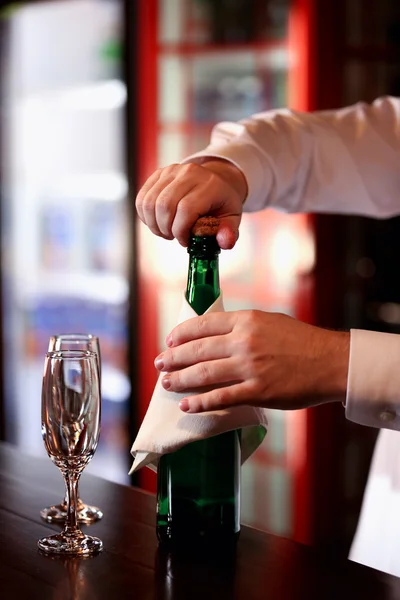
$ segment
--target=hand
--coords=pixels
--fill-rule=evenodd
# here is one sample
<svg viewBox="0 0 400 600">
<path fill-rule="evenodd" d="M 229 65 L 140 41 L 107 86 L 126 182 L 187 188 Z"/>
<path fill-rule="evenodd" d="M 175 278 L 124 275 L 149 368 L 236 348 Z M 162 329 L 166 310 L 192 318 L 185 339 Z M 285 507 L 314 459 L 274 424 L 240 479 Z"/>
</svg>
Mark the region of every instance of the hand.
<svg viewBox="0 0 400 600">
<path fill-rule="evenodd" d="M 221 223 L 217 235 L 217 241 L 222 249 L 231 249 L 237 241 L 243 203 L 247 193 L 247 183 L 241 171 L 231 163 L 222 159 L 213 159 L 200 166 L 194 163 L 182 164 L 174 164 L 154 172 L 145 183 L 139 192 L 136 201 L 136 206 L 139 217 L 150 229 L 153 233 L 166 239 L 176 238 L 182 246 L 187 247 L 191 229 L 199 217 L 211 215 L 220 218 Z"/>
<path fill-rule="evenodd" d="M 286 315 L 250 310 L 222 313 L 211 313 L 188 320 L 174 328 L 167 338 L 168 349 L 156 358 L 155 366 L 166 373 L 162 381 L 164 388 L 176 392 L 197 390 L 197 394 L 181 400 L 180 409 L 186 412 L 200 412 L 221 409 L 244 404 L 279 409 L 299 409 L 334 400 L 344 401 L 346 394 L 350 333 L 326 330 L 303 323 Z M 207 386 L 211 391 L 203 390 Z"/>
</svg>

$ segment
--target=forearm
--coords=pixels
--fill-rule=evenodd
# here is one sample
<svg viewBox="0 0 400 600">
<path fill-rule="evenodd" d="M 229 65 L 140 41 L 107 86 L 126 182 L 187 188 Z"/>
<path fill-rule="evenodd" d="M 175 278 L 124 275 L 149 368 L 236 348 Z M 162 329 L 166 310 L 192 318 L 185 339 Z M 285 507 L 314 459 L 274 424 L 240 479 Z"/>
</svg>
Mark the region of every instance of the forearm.
<svg viewBox="0 0 400 600">
<path fill-rule="evenodd" d="M 246 211 L 255 211 L 269 206 L 292 212 L 322 212 L 366 215 L 384 218 L 400 214 L 400 203 L 397 196 L 400 185 L 400 100 L 396 98 L 383 98 L 370 105 L 361 103 L 342 110 L 302 113 L 286 110 L 271 111 L 257 115 L 237 123 L 221 123 L 214 128 L 210 145 L 203 151 L 185 160 L 203 162 L 211 157 L 227 159 L 241 171 L 246 179 L 248 191 L 245 207 Z"/>
</svg>

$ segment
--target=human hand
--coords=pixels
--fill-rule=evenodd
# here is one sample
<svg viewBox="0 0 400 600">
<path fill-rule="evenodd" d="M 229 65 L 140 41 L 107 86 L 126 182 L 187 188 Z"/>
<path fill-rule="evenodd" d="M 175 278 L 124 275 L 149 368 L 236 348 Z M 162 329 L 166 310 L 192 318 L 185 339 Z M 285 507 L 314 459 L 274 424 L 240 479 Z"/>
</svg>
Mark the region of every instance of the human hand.
<svg viewBox="0 0 400 600">
<path fill-rule="evenodd" d="M 193 163 L 171 165 L 156 171 L 149 177 L 137 195 L 136 204 L 138 215 L 142 222 L 148 226 L 153 233 L 166 239 L 176 238 L 182 246 L 187 247 L 191 229 L 199 217 L 211 215 L 220 218 L 217 240 L 221 249 L 231 249 L 237 241 L 243 203 L 247 193 L 247 183 L 241 171 L 230 162 L 220 159 L 211 159 L 200 166 Z"/>
<path fill-rule="evenodd" d="M 237 405 L 249 405 L 280 409 L 299 409 L 334 400 L 344 401 L 346 395 L 350 334 L 318 328 L 296 320 L 286 315 L 252 310 L 231 312 L 209 313 L 186 321 L 174 328 L 167 338 L 168 349 L 158 356 L 155 361 L 156 368 L 166 373 L 162 380 L 163 387 L 169 391 L 182 392 L 196 390 L 196 394 L 180 401 L 180 410 L 193 413 L 227 408 Z"/>
</svg>

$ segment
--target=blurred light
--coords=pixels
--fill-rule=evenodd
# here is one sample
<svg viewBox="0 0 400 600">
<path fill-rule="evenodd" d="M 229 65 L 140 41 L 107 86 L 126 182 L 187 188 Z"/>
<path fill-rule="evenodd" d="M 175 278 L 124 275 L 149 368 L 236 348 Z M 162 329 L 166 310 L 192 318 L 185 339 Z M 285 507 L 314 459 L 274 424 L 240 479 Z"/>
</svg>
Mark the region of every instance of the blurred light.
<svg viewBox="0 0 400 600">
<path fill-rule="evenodd" d="M 247 76 L 240 79 L 237 84 L 237 89 L 242 92 L 256 96 L 261 94 L 263 90 L 263 86 L 261 81 L 258 77 L 252 76 Z"/>
<path fill-rule="evenodd" d="M 222 78 L 218 84 L 217 88 L 220 93 L 226 95 L 231 95 L 235 94 L 237 87 L 237 78 L 232 76 L 226 76 Z"/>
<path fill-rule="evenodd" d="M 298 241 L 295 235 L 291 232 L 282 228 L 281 230 L 276 231 L 271 241 L 271 249 L 270 253 L 271 261 L 271 267 L 280 281 L 284 280 L 290 282 L 295 275 L 298 262 Z"/>
<path fill-rule="evenodd" d="M 142 269 L 146 273 L 150 270 L 157 279 L 174 284 L 182 281 L 183 285 L 186 279 L 188 263 L 188 255 L 185 249 L 175 240 L 166 240 L 153 234 L 146 226 L 140 223 L 139 228 L 139 234 L 141 239 L 140 246 L 143 250 L 140 254 L 141 264 Z"/>
<path fill-rule="evenodd" d="M 92 300 L 114 305 L 120 305 L 128 301 L 129 293 L 129 288 L 128 281 L 120 275 L 89 272 L 84 271 L 78 274 L 74 271 L 52 272 L 41 272 L 34 271 L 25 274 L 24 289 L 20 288 L 19 292 L 22 303 L 34 302 L 38 298 L 58 296 L 68 298 L 73 297 L 77 297 L 84 300 Z"/>
<path fill-rule="evenodd" d="M 253 261 L 254 243 L 254 231 L 252 225 L 251 220 L 247 218 L 250 215 L 243 215 L 242 221 L 240 227 L 240 236 L 233 249 L 226 251 L 222 251 L 220 258 L 220 264 L 221 282 L 223 288 L 223 282 L 225 278 L 230 278 L 232 279 L 237 276 L 242 276 L 244 272 L 248 271 Z"/>
<path fill-rule="evenodd" d="M 277 49 L 268 51 L 262 58 L 262 63 L 268 66 L 272 69 L 280 70 L 281 69 L 287 69 L 291 62 L 292 58 L 286 49 Z"/>
<path fill-rule="evenodd" d="M 123 107 L 126 101 L 127 95 L 126 85 L 122 81 L 116 80 L 110 80 L 108 81 L 100 82 L 57 90 L 51 90 L 33 94 L 24 100 L 25 105 L 32 109 L 43 106 L 44 102 L 50 105 L 56 105 L 61 108 L 65 108 L 75 110 L 115 110 Z"/>
<path fill-rule="evenodd" d="M 111 110 L 123 107 L 126 101 L 127 96 L 127 92 L 125 84 L 118 80 L 112 80 L 104 82 L 76 88 L 72 88 L 60 93 L 60 100 L 63 105 L 68 108 L 82 110 Z"/>
<path fill-rule="evenodd" d="M 400 324 L 400 304 L 392 303 L 384 303 L 379 307 L 378 312 L 378 316 L 381 321 L 391 324 Z"/>
<path fill-rule="evenodd" d="M 81 174 L 74 176 L 70 176 L 56 184 L 56 189 L 51 190 L 54 193 L 66 197 L 75 198 L 92 199 L 110 201 L 118 201 L 122 200 L 126 197 L 128 190 L 128 184 L 127 179 L 124 174 L 115 172 L 106 172 L 102 173 Z"/>
<path fill-rule="evenodd" d="M 374 276 L 376 272 L 376 268 L 375 265 L 371 259 L 367 257 L 363 257 L 357 261 L 356 267 L 356 271 L 358 275 L 364 278 L 370 278 Z"/>
<path fill-rule="evenodd" d="M 106 364 L 102 367 L 102 380 L 101 385 L 102 393 L 102 397 L 112 402 L 125 402 L 129 397 L 131 390 L 129 379 L 122 371 Z"/>
<path fill-rule="evenodd" d="M 315 239 L 312 231 L 309 227 L 300 232 L 299 235 L 299 251 L 297 269 L 298 273 L 305 274 L 310 273 L 313 269 L 315 265 L 316 252 L 315 251 Z"/>
<path fill-rule="evenodd" d="M 279 280 L 290 280 L 298 274 L 308 272 L 313 268 L 315 260 L 315 252 L 312 234 L 300 234 L 289 229 L 283 228 L 276 231 L 272 238 L 270 250 L 271 267 Z"/>
</svg>

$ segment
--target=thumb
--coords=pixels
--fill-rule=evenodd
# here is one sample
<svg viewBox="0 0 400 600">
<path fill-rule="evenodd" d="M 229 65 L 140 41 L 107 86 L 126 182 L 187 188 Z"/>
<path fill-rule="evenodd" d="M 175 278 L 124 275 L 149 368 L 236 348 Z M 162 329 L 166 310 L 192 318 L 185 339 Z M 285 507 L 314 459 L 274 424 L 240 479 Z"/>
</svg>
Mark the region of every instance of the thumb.
<svg viewBox="0 0 400 600">
<path fill-rule="evenodd" d="M 232 249 L 238 239 L 239 235 L 239 227 L 241 219 L 241 215 L 232 215 L 228 216 L 219 216 L 220 222 L 216 238 L 219 245 L 221 249 Z"/>
</svg>

